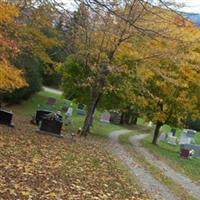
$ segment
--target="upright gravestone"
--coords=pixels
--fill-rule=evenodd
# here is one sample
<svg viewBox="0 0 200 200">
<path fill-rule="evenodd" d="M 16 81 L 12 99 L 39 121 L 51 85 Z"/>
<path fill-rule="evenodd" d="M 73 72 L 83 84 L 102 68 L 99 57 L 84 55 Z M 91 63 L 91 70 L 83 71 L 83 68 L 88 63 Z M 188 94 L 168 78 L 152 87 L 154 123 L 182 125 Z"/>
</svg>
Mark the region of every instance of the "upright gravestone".
<svg viewBox="0 0 200 200">
<path fill-rule="evenodd" d="M 181 135 L 179 143 L 180 145 L 185 144 L 190 144 L 195 143 L 194 137 L 196 132 L 197 131 L 195 131 L 188 129 L 184 129 Z"/>
<path fill-rule="evenodd" d="M 173 145 L 177 145 L 177 137 L 173 136 L 168 136 L 167 139 L 167 143 Z"/>
<path fill-rule="evenodd" d="M 63 122 L 62 121 L 62 116 L 60 114 L 56 113 L 51 113 L 47 114 L 44 118 L 43 116 L 42 122 L 41 120 L 39 127 L 39 130 L 42 131 L 54 134 L 60 136 L 61 134 L 62 126 Z"/>
<path fill-rule="evenodd" d="M 101 116 L 100 120 L 101 122 L 110 123 L 110 117 L 111 117 L 109 112 L 107 111 L 106 111 L 102 113 Z"/>
<path fill-rule="evenodd" d="M 12 127 L 14 127 L 14 124 L 12 122 L 13 114 L 14 113 L 10 112 L 0 109 L 0 124 L 2 124 Z"/>
<path fill-rule="evenodd" d="M 85 115 L 84 109 L 84 105 L 82 104 L 78 104 L 77 110 L 77 114 L 80 115 Z"/>
<path fill-rule="evenodd" d="M 121 114 L 115 111 L 112 111 L 111 114 L 110 118 L 110 122 L 116 124 L 120 124 L 121 118 Z"/>
<path fill-rule="evenodd" d="M 176 129 L 174 128 L 171 129 L 172 136 L 175 136 L 176 134 Z"/>
<path fill-rule="evenodd" d="M 55 119 L 48 119 L 46 118 L 42 120 L 41 123 L 40 128 L 39 126 L 40 131 L 43 131 L 58 135 L 61 135 L 62 123 L 62 121 Z"/>
</svg>

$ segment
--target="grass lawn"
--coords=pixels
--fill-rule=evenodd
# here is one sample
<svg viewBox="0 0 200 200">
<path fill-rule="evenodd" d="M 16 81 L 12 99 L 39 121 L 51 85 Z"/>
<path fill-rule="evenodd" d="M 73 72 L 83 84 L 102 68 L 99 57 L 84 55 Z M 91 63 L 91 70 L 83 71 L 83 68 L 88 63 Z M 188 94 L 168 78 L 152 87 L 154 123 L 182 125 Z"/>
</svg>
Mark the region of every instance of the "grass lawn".
<svg viewBox="0 0 200 200">
<path fill-rule="evenodd" d="M 195 158 L 189 159 L 184 159 L 180 158 L 179 153 L 180 149 L 179 145 L 175 146 L 170 145 L 164 142 L 160 142 L 159 145 L 156 146 L 151 144 L 152 138 L 152 136 L 148 136 L 142 141 L 142 145 L 146 148 L 153 154 L 158 158 L 165 161 L 168 164 L 177 171 L 181 173 L 185 174 L 193 180 L 198 184 L 200 185 L 200 159 Z M 196 137 L 199 138 L 199 136 Z"/>
<path fill-rule="evenodd" d="M 76 108 L 77 108 L 75 103 L 64 99 L 64 97 L 58 94 L 53 93 L 45 91 L 42 91 L 32 96 L 29 100 L 25 101 L 20 104 L 16 105 L 10 107 L 10 109 L 14 111 L 14 113 L 20 115 L 28 117 L 31 119 L 31 116 L 35 114 L 36 109 L 40 107 L 42 108 L 50 109 L 56 111 L 61 110 L 62 106 L 65 105 L 69 105 L 71 102 L 73 109 L 72 124 L 68 126 L 67 125 L 67 130 L 76 132 L 83 124 L 85 116 L 81 116 L 76 114 Z M 93 134 L 102 137 L 106 137 L 111 132 L 115 130 L 119 130 L 123 129 L 123 127 L 112 124 L 103 123 L 99 121 L 100 117 L 100 112 L 96 111 L 94 118 L 94 122 L 91 131 Z M 46 105 L 48 97 L 54 97 L 56 100 L 56 104 L 50 108 L 47 107 Z"/>
</svg>

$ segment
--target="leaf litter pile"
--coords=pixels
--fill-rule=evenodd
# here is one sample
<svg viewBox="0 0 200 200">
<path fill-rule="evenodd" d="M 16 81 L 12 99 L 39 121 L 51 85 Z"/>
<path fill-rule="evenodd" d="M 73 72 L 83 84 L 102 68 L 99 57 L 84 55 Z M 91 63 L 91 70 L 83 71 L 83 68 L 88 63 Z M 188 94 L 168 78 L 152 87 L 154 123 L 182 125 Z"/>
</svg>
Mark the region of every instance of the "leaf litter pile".
<svg viewBox="0 0 200 200">
<path fill-rule="evenodd" d="M 138 199 L 149 199 L 146 195 L 140 192 L 136 184 L 128 175 L 125 169 L 123 169 L 115 158 L 108 154 L 103 143 L 94 138 L 90 137 L 86 139 L 79 139 L 75 142 L 65 139 L 56 138 L 51 136 L 41 135 L 35 132 L 36 127 L 30 124 L 27 119 L 18 118 L 15 122 L 16 127 L 13 129 L 0 125 L 0 195 L 0 199 L 12 200 L 17 199 L 43 199 L 41 200 L 49 199 L 80 200 L 84 199 L 88 200 L 109 199 L 115 200 Z"/>
</svg>

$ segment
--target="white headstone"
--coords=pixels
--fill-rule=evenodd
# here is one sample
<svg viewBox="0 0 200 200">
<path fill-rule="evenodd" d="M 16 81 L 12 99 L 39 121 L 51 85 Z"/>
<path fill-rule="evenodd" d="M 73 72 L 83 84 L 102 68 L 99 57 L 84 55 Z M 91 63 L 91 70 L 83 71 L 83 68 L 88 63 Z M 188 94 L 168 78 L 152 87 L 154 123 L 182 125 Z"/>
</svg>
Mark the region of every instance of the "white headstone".
<svg viewBox="0 0 200 200">
<path fill-rule="evenodd" d="M 73 113 L 73 108 L 71 107 L 70 106 L 67 110 L 66 115 L 67 117 L 71 117 Z"/>
<path fill-rule="evenodd" d="M 192 138 L 186 137 L 181 137 L 179 142 L 180 146 L 182 144 L 191 144 L 192 140 Z"/>
<path fill-rule="evenodd" d="M 168 136 L 167 139 L 167 143 L 172 145 L 176 145 L 177 143 L 177 137 L 173 136 Z"/>
<path fill-rule="evenodd" d="M 148 124 L 148 127 L 153 127 L 153 122 L 151 120 Z"/>
<path fill-rule="evenodd" d="M 110 123 L 110 116 L 111 116 L 109 112 L 106 111 L 102 113 L 101 116 L 100 120 L 101 122 Z"/>
<path fill-rule="evenodd" d="M 173 136 L 173 133 L 172 132 L 168 132 L 167 137 L 169 137 Z"/>
</svg>

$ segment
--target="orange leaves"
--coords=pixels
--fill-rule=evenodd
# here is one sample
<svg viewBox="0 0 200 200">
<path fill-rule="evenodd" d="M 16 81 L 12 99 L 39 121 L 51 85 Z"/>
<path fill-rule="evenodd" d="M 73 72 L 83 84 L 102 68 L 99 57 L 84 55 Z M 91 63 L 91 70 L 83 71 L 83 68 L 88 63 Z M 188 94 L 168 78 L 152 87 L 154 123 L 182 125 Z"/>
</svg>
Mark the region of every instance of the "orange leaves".
<svg viewBox="0 0 200 200">
<path fill-rule="evenodd" d="M 0 195 L 2 199 L 67 199 L 76 200 L 95 199 L 100 200 L 137 199 L 148 199 L 145 195 L 140 193 L 137 188 L 135 183 L 127 177 L 124 171 L 118 165 L 117 161 L 105 150 L 104 141 L 98 141 L 90 137 L 86 140 L 79 139 L 74 143 L 67 139 L 60 139 L 49 136 L 40 135 L 35 132 L 35 126 L 28 124 L 29 119 L 22 120 L 18 115 L 15 129 L 9 129 L 0 125 L 0 145 L 1 152 L 0 157 L 1 161 L 0 166 Z"/>
<path fill-rule="evenodd" d="M 12 91 L 12 90 L 27 86 L 27 84 L 23 77 L 22 71 L 19 70 L 13 67 L 9 66 L 5 63 L 0 62 L 0 91 Z"/>
</svg>

